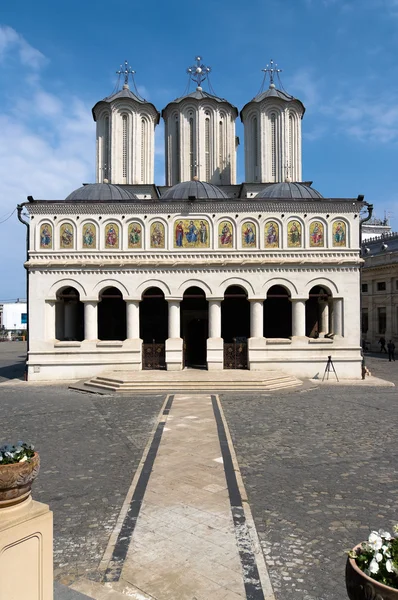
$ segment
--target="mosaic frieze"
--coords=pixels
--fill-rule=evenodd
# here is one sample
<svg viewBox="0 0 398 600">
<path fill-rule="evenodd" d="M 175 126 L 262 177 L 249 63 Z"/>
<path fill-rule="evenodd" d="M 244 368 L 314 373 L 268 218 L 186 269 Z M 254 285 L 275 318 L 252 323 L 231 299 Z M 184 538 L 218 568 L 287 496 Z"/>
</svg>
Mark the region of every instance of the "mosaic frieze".
<svg viewBox="0 0 398 600">
<path fill-rule="evenodd" d="M 333 244 L 334 247 L 346 247 L 346 224 L 342 221 L 334 221 L 332 230 Z"/>
<path fill-rule="evenodd" d="M 63 223 L 60 227 L 60 248 L 67 249 L 73 248 L 74 244 L 74 229 L 72 223 Z"/>
<path fill-rule="evenodd" d="M 140 223 L 136 222 L 131 222 L 128 227 L 128 248 L 142 248 L 142 228 Z"/>
<path fill-rule="evenodd" d="M 324 247 L 324 224 L 318 221 L 310 223 L 309 235 L 310 233 L 310 247 Z"/>
<path fill-rule="evenodd" d="M 208 220 L 193 220 L 183 219 L 175 222 L 174 227 L 174 248 L 209 248 L 210 244 L 209 225 Z"/>
<path fill-rule="evenodd" d="M 293 220 L 288 223 L 287 233 L 287 237 L 288 247 L 301 247 L 302 243 L 302 235 L 301 224 L 299 221 Z"/>
<path fill-rule="evenodd" d="M 47 223 L 43 223 L 40 227 L 40 248 L 43 249 L 52 249 L 53 245 L 53 233 L 51 224 Z"/>
<path fill-rule="evenodd" d="M 151 224 L 150 229 L 150 247 L 154 249 L 161 249 L 165 248 L 165 228 L 162 222 L 155 221 L 155 222 Z"/>
<path fill-rule="evenodd" d="M 114 223 L 108 223 L 105 227 L 105 249 L 118 249 L 120 241 L 119 240 L 119 226 Z"/>
<path fill-rule="evenodd" d="M 279 224 L 274 221 L 268 221 L 265 225 L 265 248 L 279 248 Z"/>
<path fill-rule="evenodd" d="M 218 227 L 218 242 L 219 248 L 233 248 L 233 228 L 232 224 L 228 221 L 222 221 Z"/>
<path fill-rule="evenodd" d="M 256 247 L 256 228 L 254 223 L 250 221 L 245 221 L 242 226 L 242 248 L 251 248 Z"/>
<path fill-rule="evenodd" d="M 97 242 L 96 237 L 96 228 L 94 224 L 90 222 L 83 224 L 82 229 L 82 245 L 84 249 L 96 249 Z"/>
</svg>

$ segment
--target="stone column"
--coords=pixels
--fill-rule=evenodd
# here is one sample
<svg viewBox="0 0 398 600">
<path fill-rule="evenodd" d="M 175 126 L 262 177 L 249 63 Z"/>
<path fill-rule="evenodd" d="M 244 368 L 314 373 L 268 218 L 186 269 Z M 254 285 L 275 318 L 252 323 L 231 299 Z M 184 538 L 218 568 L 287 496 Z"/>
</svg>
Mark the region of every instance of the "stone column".
<svg viewBox="0 0 398 600">
<path fill-rule="evenodd" d="M 343 299 L 339 298 L 335 298 L 333 301 L 333 331 L 336 336 L 341 337 L 343 334 L 343 325 L 342 321 L 343 311 L 342 312 L 343 304 Z"/>
<path fill-rule="evenodd" d="M 250 299 L 250 334 L 251 336 L 248 341 L 248 352 L 249 370 L 259 370 L 264 369 L 266 358 L 266 340 L 264 337 L 264 314 L 263 299 Z"/>
<path fill-rule="evenodd" d="M 72 339 L 76 337 L 76 328 L 77 306 L 77 302 L 64 302 L 63 306 L 64 308 L 64 337 L 67 339 Z"/>
<path fill-rule="evenodd" d="M 223 340 L 221 336 L 221 304 L 222 298 L 212 298 L 208 300 L 209 312 L 209 337 L 207 341 L 207 360 L 208 370 L 223 370 Z"/>
<path fill-rule="evenodd" d="M 183 365 L 183 341 L 180 335 L 180 300 L 171 299 L 167 299 L 168 303 L 168 338 L 166 341 L 166 364 L 168 370 L 181 370 Z"/>
<path fill-rule="evenodd" d="M 45 320 L 46 326 L 46 339 L 49 341 L 54 341 L 56 338 L 56 310 L 57 300 L 52 300 L 50 301 L 46 301 L 46 316 Z"/>
<path fill-rule="evenodd" d="M 301 337 L 301 338 L 306 336 L 306 299 L 299 299 L 291 299 L 292 307 L 292 337 Z"/>
<path fill-rule="evenodd" d="M 128 349 L 129 353 L 129 359 L 130 363 L 129 367 L 133 370 L 142 370 L 142 341 L 140 338 L 140 307 L 139 309 L 140 300 L 132 300 L 126 299 L 127 336 L 127 338 L 124 343 L 124 348 Z"/>
<path fill-rule="evenodd" d="M 329 309 L 328 302 L 324 300 L 320 300 L 319 303 L 319 320 L 320 330 L 319 334 L 324 336 L 325 334 L 329 333 L 328 329 L 329 321 Z"/>
<path fill-rule="evenodd" d="M 84 340 L 87 341 L 98 340 L 98 301 L 97 300 L 93 301 L 84 301 Z"/>
</svg>

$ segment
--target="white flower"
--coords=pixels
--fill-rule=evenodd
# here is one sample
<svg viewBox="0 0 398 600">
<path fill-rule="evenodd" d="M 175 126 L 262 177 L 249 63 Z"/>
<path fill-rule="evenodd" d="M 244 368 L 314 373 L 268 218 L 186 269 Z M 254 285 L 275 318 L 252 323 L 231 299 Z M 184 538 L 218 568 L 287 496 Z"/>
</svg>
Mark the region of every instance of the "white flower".
<svg viewBox="0 0 398 600">
<path fill-rule="evenodd" d="M 393 564 L 391 559 L 388 559 L 385 564 L 386 570 L 390 573 L 392 573 L 394 570 Z"/>
<path fill-rule="evenodd" d="M 27 461 L 27 456 L 25 455 L 19 462 L 21 463 Z"/>
<path fill-rule="evenodd" d="M 382 537 L 386 540 L 388 541 L 392 539 L 392 537 L 390 533 L 381 529 L 380 529 L 378 533 Z"/>
<path fill-rule="evenodd" d="M 371 564 L 370 562 L 369 569 L 370 573 L 374 574 L 378 573 L 379 569 L 379 567 L 378 563 L 376 559 L 372 559 Z"/>
<path fill-rule="evenodd" d="M 378 563 L 382 561 L 383 559 L 383 554 L 379 552 L 377 552 L 374 557 Z"/>
<path fill-rule="evenodd" d="M 369 534 L 368 543 L 369 545 L 373 551 L 376 551 L 381 549 L 383 544 L 382 538 L 380 536 L 376 531 L 372 531 L 370 535 Z"/>
<path fill-rule="evenodd" d="M 384 556 L 388 558 L 391 557 L 390 549 L 387 545 L 383 545 L 382 548 L 382 550 L 384 554 Z"/>
</svg>

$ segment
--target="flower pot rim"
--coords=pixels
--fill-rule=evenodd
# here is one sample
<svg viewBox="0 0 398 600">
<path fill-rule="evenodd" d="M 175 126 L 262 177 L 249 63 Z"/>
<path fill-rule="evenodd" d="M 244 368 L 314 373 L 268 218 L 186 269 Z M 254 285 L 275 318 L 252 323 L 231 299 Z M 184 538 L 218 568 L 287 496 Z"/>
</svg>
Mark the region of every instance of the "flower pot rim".
<svg viewBox="0 0 398 600">
<path fill-rule="evenodd" d="M 21 461 L 14 463 L 4 464 L 0 464 L 0 468 L 13 467 L 14 467 L 26 464 L 26 463 L 29 464 L 30 462 L 31 461 L 38 456 L 39 456 L 39 452 L 35 451 L 33 456 L 25 461 L 21 462 Z"/>
<path fill-rule="evenodd" d="M 373 584 L 377 584 L 379 586 L 383 589 L 388 590 L 393 590 L 397 592 L 398 595 L 398 588 L 388 586 L 374 579 L 369 576 L 361 569 L 359 567 L 356 562 L 355 558 L 352 558 L 348 556 L 348 561 L 349 559 L 350 563 L 354 570 L 364 577 L 367 580 Z M 353 551 L 354 551 L 358 548 L 360 548 L 363 542 L 362 542 L 353 547 Z"/>
</svg>

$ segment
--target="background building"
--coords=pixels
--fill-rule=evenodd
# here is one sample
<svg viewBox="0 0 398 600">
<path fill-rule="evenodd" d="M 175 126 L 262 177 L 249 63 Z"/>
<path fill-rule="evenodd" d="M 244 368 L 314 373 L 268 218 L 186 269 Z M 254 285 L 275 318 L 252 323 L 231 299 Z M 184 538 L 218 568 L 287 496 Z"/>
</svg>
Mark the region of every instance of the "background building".
<svg viewBox="0 0 398 600">
<path fill-rule="evenodd" d="M 0 330 L 4 336 L 9 338 L 20 333 L 21 331 L 25 331 L 27 327 L 27 305 L 26 300 L 18 299 L 14 302 L 6 302 L 0 303 Z"/>
</svg>

